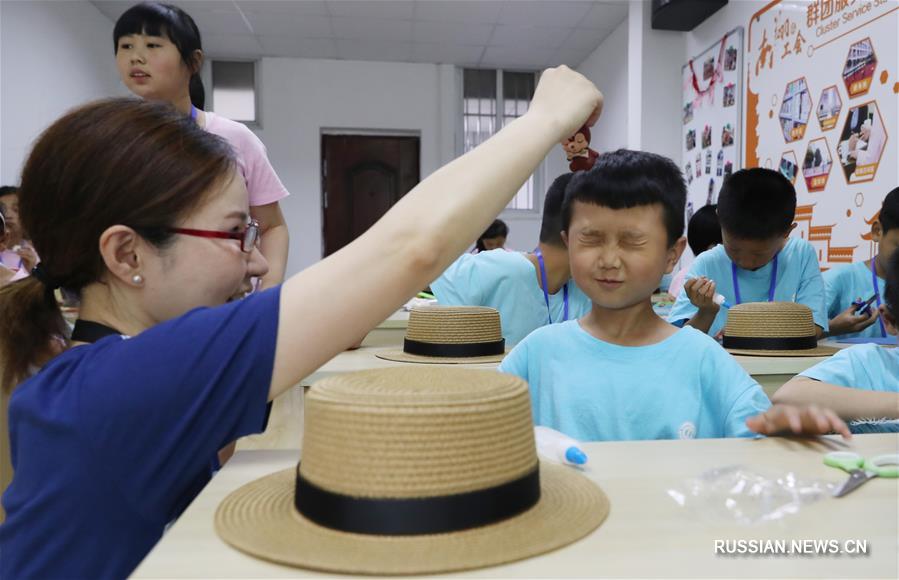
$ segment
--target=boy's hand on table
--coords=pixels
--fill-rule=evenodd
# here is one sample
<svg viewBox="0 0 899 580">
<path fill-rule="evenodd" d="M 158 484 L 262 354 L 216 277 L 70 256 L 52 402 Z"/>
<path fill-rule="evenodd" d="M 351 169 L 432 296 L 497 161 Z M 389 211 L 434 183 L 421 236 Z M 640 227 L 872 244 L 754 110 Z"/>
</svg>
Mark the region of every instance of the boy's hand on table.
<svg viewBox="0 0 899 580">
<path fill-rule="evenodd" d="M 814 405 L 798 406 L 783 404 L 775 404 L 764 413 L 751 417 L 746 420 L 747 427 L 754 432 L 765 435 L 793 434 L 800 435 L 821 435 L 835 432 L 842 435 L 844 439 L 851 439 L 851 434 L 845 422 L 831 410 Z"/>
</svg>

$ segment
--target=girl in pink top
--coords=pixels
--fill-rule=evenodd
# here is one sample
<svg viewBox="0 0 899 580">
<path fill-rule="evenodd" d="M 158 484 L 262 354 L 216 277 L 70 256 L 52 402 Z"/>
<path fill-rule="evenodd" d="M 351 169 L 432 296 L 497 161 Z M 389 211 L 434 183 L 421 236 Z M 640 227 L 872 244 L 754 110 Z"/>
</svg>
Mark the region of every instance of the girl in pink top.
<svg viewBox="0 0 899 580">
<path fill-rule="evenodd" d="M 289 195 L 269 162 L 264 145 L 246 126 L 210 112 L 203 111 L 204 91 L 198 74 L 204 59 L 199 30 L 191 17 L 178 7 L 154 2 L 145 2 L 132 7 L 121 15 L 115 24 L 114 33 L 116 64 L 122 81 L 131 92 L 144 99 L 169 101 L 179 110 L 195 119 L 200 126 L 226 140 L 235 151 L 239 170 L 245 181 L 250 198 L 251 214 L 261 225 L 261 250 L 269 265 L 268 273 L 262 278 L 262 287 L 267 288 L 282 282 L 285 274 L 289 239 L 287 227 L 278 201 Z"/>
</svg>

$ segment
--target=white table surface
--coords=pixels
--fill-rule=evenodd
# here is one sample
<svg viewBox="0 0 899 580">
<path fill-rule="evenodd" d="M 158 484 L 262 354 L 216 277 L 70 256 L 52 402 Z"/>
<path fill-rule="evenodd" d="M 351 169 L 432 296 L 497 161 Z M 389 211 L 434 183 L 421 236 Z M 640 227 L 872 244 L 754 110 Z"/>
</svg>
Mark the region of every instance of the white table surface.
<svg viewBox="0 0 899 580">
<path fill-rule="evenodd" d="M 774 438 L 756 440 L 734 439 L 593 443 L 585 445 L 592 466 L 584 473 L 602 487 L 612 503 L 609 518 L 589 536 L 558 551 L 510 564 L 451 575 L 491 578 L 530 577 L 555 578 L 566 577 L 875 577 L 896 578 L 899 573 L 899 479 L 874 479 L 844 498 L 825 498 L 805 506 L 797 513 L 776 521 L 745 526 L 721 519 L 704 518 L 677 505 L 666 492 L 707 470 L 737 464 L 775 477 L 792 471 L 800 479 L 839 483 L 846 475 L 821 463 L 824 452 L 840 449 L 853 450 L 869 455 L 899 451 L 899 434 L 856 436 L 848 445 L 833 437 L 810 440 Z M 276 565 L 245 554 L 228 546 L 213 532 L 214 511 L 225 496 L 242 485 L 270 473 L 296 465 L 298 451 L 244 451 L 238 453 L 209 484 L 135 571 L 135 578 L 280 578 L 318 576 L 315 572 Z M 783 555 L 727 556 L 714 554 L 715 540 L 758 540 L 840 540 L 867 540 L 868 556 Z"/>
</svg>

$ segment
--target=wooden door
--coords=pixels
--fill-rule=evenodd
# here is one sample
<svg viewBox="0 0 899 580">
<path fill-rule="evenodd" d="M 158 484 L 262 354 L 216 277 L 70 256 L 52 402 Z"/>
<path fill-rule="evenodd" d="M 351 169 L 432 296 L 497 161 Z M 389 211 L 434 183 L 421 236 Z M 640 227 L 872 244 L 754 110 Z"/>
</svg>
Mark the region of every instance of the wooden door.
<svg viewBox="0 0 899 580">
<path fill-rule="evenodd" d="M 398 200 L 419 182 L 419 169 L 420 141 L 418 137 L 401 137 L 346 135 L 322 135 L 323 226 L 323 254 L 328 256 L 357 238 L 386 213 Z"/>
</svg>

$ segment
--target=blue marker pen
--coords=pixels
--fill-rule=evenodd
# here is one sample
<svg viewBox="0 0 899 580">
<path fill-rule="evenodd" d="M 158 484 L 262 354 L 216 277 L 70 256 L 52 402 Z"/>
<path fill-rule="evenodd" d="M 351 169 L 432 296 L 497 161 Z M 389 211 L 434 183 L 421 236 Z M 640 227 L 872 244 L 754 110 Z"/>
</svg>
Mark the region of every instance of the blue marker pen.
<svg viewBox="0 0 899 580">
<path fill-rule="evenodd" d="M 724 296 L 720 294 L 715 294 L 713 298 L 713 302 L 717 305 L 721 306 L 725 308 L 730 309 L 731 305 L 727 302 Z"/>
<path fill-rule="evenodd" d="M 538 454 L 549 460 L 576 466 L 585 466 L 588 460 L 586 453 L 580 448 L 579 443 L 560 432 L 547 427 L 535 426 L 535 438 Z"/>
</svg>

